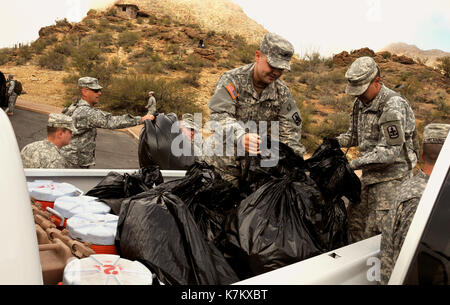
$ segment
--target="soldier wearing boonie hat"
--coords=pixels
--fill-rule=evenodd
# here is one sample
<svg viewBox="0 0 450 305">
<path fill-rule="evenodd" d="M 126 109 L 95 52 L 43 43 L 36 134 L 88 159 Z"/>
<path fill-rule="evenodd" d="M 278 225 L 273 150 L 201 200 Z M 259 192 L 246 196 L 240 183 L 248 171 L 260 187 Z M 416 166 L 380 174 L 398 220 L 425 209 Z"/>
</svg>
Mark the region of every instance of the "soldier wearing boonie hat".
<svg viewBox="0 0 450 305">
<path fill-rule="evenodd" d="M 95 165 L 95 156 L 97 128 L 114 129 L 121 129 L 131 127 L 142 124 L 147 119 L 154 120 L 153 116 L 147 115 L 143 117 L 139 116 L 134 116 L 127 114 L 118 116 L 114 116 L 110 113 L 101 110 L 94 107 L 99 101 L 103 87 L 99 84 L 98 79 L 91 77 L 83 77 L 78 80 L 78 86 L 80 90 L 81 99 L 76 101 L 62 111 L 63 114 L 70 116 L 77 131 L 74 135 L 69 145 L 63 147 L 61 151 L 71 168 L 88 168 Z"/>
<path fill-rule="evenodd" d="M 387 284 L 389 280 L 394 266 L 399 255 L 400 251 L 421 198 L 443 145 L 448 135 L 450 128 L 450 124 L 433 123 L 425 126 L 423 134 L 423 150 L 422 157 L 424 161 L 423 168 L 417 172 L 415 176 L 405 182 L 396 190 L 397 196 L 395 199 L 393 207 L 389 212 L 384 223 L 382 230 L 382 236 L 380 248 L 380 252 L 381 268 L 380 272 L 381 278 L 381 284 Z"/>
<path fill-rule="evenodd" d="M 247 132 L 243 125 L 250 122 L 255 122 L 258 127 L 260 122 L 267 122 L 269 127 L 273 121 L 279 123 L 278 135 L 273 135 L 276 139 L 279 135 L 279 140 L 294 150 L 300 157 L 307 151 L 301 143 L 301 135 L 302 121 L 299 109 L 288 87 L 280 78 L 285 70 L 290 70 L 290 61 L 294 53 L 294 48 L 291 43 L 281 36 L 274 33 L 266 33 L 259 47 L 255 52 L 255 62 L 226 72 L 220 78 L 216 85 L 214 93 L 209 102 L 210 114 L 210 120 L 220 124 L 223 134 L 229 134 L 234 135 L 232 139 L 239 147 L 252 154 L 258 154 L 260 140 L 259 131 Z M 216 167 L 222 177 L 237 186 L 242 174 L 242 169 L 246 167 L 243 160 L 235 155 L 227 156 L 227 152 L 223 151 L 211 157 L 205 157 L 204 161 Z M 224 142 L 224 149 L 229 139 L 216 139 Z M 272 131 L 268 130 L 266 135 L 271 136 Z"/>
<path fill-rule="evenodd" d="M 77 131 L 74 126 L 72 118 L 63 114 L 51 113 L 47 123 L 47 138 L 44 140 L 34 142 L 27 145 L 22 149 L 21 153 L 22 161 L 24 168 L 64 168 L 68 167 L 68 163 L 61 153 L 61 148 L 69 144 L 73 135 Z"/>
<path fill-rule="evenodd" d="M 419 153 L 419 144 L 416 138 L 416 124 L 414 114 L 407 100 L 399 94 L 386 87 L 382 82 L 380 68 L 372 57 L 364 56 L 355 60 L 344 74 L 347 80 L 346 93 L 355 98 L 353 109 L 350 120 L 350 126 L 347 132 L 336 137 L 342 147 L 359 147 L 360 156 L 350 162 L 350 167 L 354 170 L 362 170 L 361 181 L 363 185 L 360 204 L 350 204 L 348 208 L 349 234 L 351 242 L 356 242 L 381 233 L 381 222 L 391 207 L 395 193 L 394 189 L 412 175 L 412 170 L 416 165 Z"/>
</svg>

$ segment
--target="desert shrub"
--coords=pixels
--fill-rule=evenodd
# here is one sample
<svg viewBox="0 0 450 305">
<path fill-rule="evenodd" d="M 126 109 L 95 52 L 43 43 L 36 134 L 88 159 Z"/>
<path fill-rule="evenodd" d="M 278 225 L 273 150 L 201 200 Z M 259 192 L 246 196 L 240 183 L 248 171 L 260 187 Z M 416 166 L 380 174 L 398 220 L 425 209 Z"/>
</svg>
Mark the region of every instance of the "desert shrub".
<svg viewBox="0 0 450 305">
<path fill-rule="evenodd" d="M 140 34 L 137 32 L 132 32 L 124 31 L 126 32 L 121 32 L 119 35 L 118 42 L 119 46 L 127 48 L 127 47 L 131 47 L 135 45 L 139 40 L 140 38 Z"/>
<path fill-rule="evenodd" d="M 201 112 L 200 108 L 195 103 L 194 94 L 180 90 L 178 81 L 167 81 L 160 78 L 138 75 L 133 75 L 124 77 L 116 76 L 112 78 L 111 85 L 108 90 L 104 90 L 103 98 L 105 109 L 114 113 L 127 113 L 142 114 L 146 113 L 145 107 L 147 99 L 147 93 L 150 88 L 155 91 L 155 95 L 158 105 L 158 111 L 166 113 L 173 112 L 177 114 L 181 114 L 187 112 Z"/>
<path fill-rule="evenodd" d="M 10 48 L 1 48 L 0 51 L 0 65 L 4 65 L 6 63 L 11 60 L 12 53 L 12 49 Z"/>
<path fill-rule="evenodd" d="M 445 76 L 450 77 L 450 56 L 448 56 L 437 59 L 438 63 L 439 61 L 438 68 L 442 70 Z"/>
<path fill-rule="evenodd" d="M 180 82 L 183 84 L 184 84 L 197 88 L 201 85 L 200 84 L 198 81 L 200 77 L 200 74 L 196 72 L 193 72 L 182 78 L 181 78 Z"/>
<path fill-rule="evenodd" d="M 106 15 L 107 16 L 116 16 L 117 14 L 117 10 L 113 7 L 111 7 L 111 8 L 107 10 Z"/>
<path fill-rule="evenodd" d="M 87 41 L 92 42 L 96 42 L 100 48 L 113 45 L 114 41 L 113 37 L 111 33 L 96 33 L 91 35 L 90 35 L 87 40 Z"/>
<path fill-rule="evenodd" d="M 170 60 L 164 62 L 163 65 L 166 68 L 170 70 L 181 71 L 185 70 L 185 65 L 182 61 L 174 59 L 170 59 Z"/>
<path fill-rule="evenodd" d="M 38 39 L 31 44 L 31 47 L 35 53 L 40 54 L 42 54 L 43 50 L 48 46 L 53 44 L 58 41 L 57 37 L 53 35 L 48 37 L 43 37 Z"/>
<path fill-rule="evenodd" d="M 60 54 L 67 56 L 71 56 L 75 47 L 74 45 L 67 41 L 62 41 L 64 42 L 59 43 L 56 45 L 55 46 L 54 51 Z"/>
<path fill-rule="evenodd" d="M 45 68 L 57 71 L 61 71 L 64 70 L 65 65 L 66 61 L 66 56 L 54 50 L 52 50 L 40 56 L 38 62 L 39 66 Z"/>
<path fill-rule="evenodd" d="M 321 139 L 325 137 L 330 137 L 334 138 L 341 134 L 346 132 L 349 126 L 349 117 L 348 113 L 342 112 L 336 113 L 331 113 L 327 115 L 325 119 L 322 123 L 317 125 L 312 128 L 312 133 Z"/>
<path fill-rule="evenodd" d="M 65 18 L 64 19 L 56 20 L 55 21 L 56 26 L 61 27 L 66 26 L 70 26 L 70 22 Z"/>
<path fill-rule="evenodd" d="M 28 62 L 33 56 L 33 49 L 28 45 L 20 45 L 20 47 L 18 49 L 16 61 L 16 64 L 21 65 L 22 65 Z"/>
</svg>

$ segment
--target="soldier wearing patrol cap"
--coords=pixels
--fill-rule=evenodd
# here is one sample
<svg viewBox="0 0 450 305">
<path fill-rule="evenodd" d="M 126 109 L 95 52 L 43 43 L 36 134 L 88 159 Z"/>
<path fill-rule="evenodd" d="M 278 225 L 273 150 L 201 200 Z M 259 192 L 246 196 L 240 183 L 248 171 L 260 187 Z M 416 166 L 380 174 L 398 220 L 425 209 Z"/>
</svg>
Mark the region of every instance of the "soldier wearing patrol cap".
<svg viewBox="0 0 450 305">
<path fill-rule="evenodd" d="M 380 247 L 381 269 L 381 284 L 387 284 L 411 223 L 416 210 L 438 157 L 444 143 L 448 135 L 450 128 L 450 124 L 442 124 L 434 123 L 426 126 L 423 135 L 423 147 L 422 158 L 424 161 L 423 169 L 419 171 L 416 175 L 402 184 L 395 193 L 397 194 L 393 207 L 388 214 L 382 228 L 382 238 Z"/>
<path fill-rule="evenodd" d="M 154 91 L 150 91 L 148 94 L 149 97 L 148 102 L 146 106 L 147 111 L 148 109 L 148 113 L 149 115 L 153 115 L 157 112 L 156 105 L 156 98 L 154 96 Z"/>
<path fill-rule="evenodd" d="M 95 156 L 97 128 L 114 129 L 120 129 L 135 126 L 141 124 L 148 119 L 152 120 L 155 117 L 148 115 L 143 117 L 139 116 L 133 116 L 128 114 L 119 116 L 114 116 L 110 113 L 94 108 L 99 101 L 103 88 L 99 84 L 97 78 L 87 77 L 83 77 L 78 80 L 78 85 L 82 98 L 63 110 L 63 114 L 71 116 L 77 131 L 75 132 L 71 143 L 62 149 L 62 153 L 69 163 L 71 168 L 88 168 L 95 165 Z"/>
<path fill-rule="evenodd" d="M 50 113 L 47 126 L 47 139 L 31 143 L 24 147 L 21 152 L 22 163 L 24 168 L 67 168 L 67 163 L 65 159 L 62 155 L 60 149 L 70 143 L 72 136 L 76 131 L 71 117 L 62 114 Z"/>
<path fill-rule="evenodd" d="M 413 169 L 417 163 L 418 149 L 414 144 L 413 137 L 416 127 L 415 116 L 407 100 L 397 93 L 389 89 L 382 83 L 380 69 L 372 57 L 360 57 L 354 61 L 345 74 L 347 81 L 346 93 L 356 98 L 350 120 L 350 126 L 347 132 L 337 137 L 341 147 L 359 146 L 360 156 L 350 162 L 350 167 L 354 170 L 362 170 L 361 180 L 362 184 L 361 204 L 350 204 L 348 208 L 349 238 L 352 243 L 376 235 L 380 233 L 383 219 L 391 207 L 393 200 L 394 190 L 405 180 L 411 177 Z"/>
<path fill-rule="evenodd" d="M 198 125 L 195 123 L 193 114 L 188 113 L 186 113 L 182 115 L 182 120 L 180 125 L 182 133 L 191 141 L 193 141 L 195 133 L 198 133 L 200 129 Z"/>
<path fill-rule="evenodd" d="M 279 122 L 279 140 L 292 148 L 299 156 L 303 156 L 306 148 L 300 143 L 302 122 L 299 110 L 288 87 L 280 78 L 285 70 L 290 70 L 290 61 L 294 53 L 294 49 L 291 43 L 282 37 L 274 33 L 267 33 L 264 38 L 259 48 L 255 53 L 255 63 L 234 69 L 223 74 L 218 81 L 213 95 L 209 102 L 210 114 L 210 120 L 220 123 L 224 135 L 231 130 L 234 142 L 249 153 L 256 154 L 260 153 L 259 145 L 261 141 L 260 136 L 254 132 L 246 132 L 243 125 L 251 121 L 258 123 L 264 120 L 270 126 L 272 121 Z M 239 187 L 239 179 L 242 175 L 245 159 L 234 156 L 214 156 L 203 159 L 210 165 L 214 165 L 224 179 Z"/>
</svg>

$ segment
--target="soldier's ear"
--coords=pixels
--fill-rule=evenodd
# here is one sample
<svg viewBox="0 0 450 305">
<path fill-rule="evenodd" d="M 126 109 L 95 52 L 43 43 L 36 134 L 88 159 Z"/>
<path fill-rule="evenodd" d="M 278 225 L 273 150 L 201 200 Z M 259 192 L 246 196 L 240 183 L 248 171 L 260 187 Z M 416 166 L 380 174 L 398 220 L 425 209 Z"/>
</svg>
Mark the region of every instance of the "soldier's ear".
<svg viewBox="0 0 450 305">
<path fill-rule="evenodd" d="M 261 58 L 263 55 L 263 54 L 260 50 L 256 50 L 255 55 L 255 61 L 258 62 Z"/>
</svg>

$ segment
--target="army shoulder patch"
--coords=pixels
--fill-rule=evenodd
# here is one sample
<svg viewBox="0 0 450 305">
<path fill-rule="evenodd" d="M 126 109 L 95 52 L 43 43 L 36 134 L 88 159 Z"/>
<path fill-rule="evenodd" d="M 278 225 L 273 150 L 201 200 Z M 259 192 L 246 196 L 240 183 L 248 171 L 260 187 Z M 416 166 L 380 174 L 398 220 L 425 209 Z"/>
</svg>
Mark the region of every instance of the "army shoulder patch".
<svg viewBox="0 0 450 305">
<path fill-rule="evenodd" d="M 387 132 L 389 136 L 391 139 L 395 139 L 399 137 L 399 133 L 396 125 L 391 125 L 387 127 Z"/>
<path fill-rule="evenodd" d="M 233 84 L 231 82 L 229 85 L 225 86 L 225 87 L 230 95 L 235 102 L 238 99 L 239 95 L 236 90 Z"/>
<path fill-rule="evenodd" d="M 389 145 L 395 145 L 393 146 L 402 145 L 405 141 L 404 137 L 404 133 L 401 125 L 400 122 L 395 121 L 393 122 L 388 122 L 382 125 L 382 128 L 386 139 L 386 143 Z"/>
<path fill-rule="evenodd" d="M 301 118 L 298 112 L 295 112 L 292 117 L 297 126 L 300 126 L 302 122 Z"/>
</svg>

